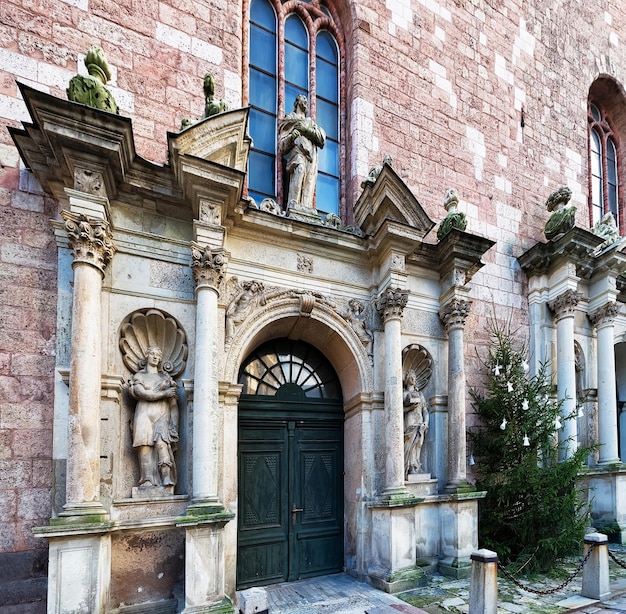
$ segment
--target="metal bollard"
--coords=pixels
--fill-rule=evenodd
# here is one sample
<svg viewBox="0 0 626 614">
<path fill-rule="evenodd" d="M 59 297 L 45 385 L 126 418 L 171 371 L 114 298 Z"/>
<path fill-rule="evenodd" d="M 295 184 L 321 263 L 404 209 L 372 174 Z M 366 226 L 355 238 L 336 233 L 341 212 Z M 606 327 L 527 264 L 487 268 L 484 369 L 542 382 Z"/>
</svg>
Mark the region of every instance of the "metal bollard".
<svg viewBox="0 0 626 614">
<path fill-rule="evenodd" d="M 608 538 L 606 535 L 598 533 L 586 534 L 584 541 L 584 555 L 586 556 L 592 544 L 595 544 L 593 551 L 583 568 L 582 588 L 581 595 L 585 597 L 602 601 L 608 599 L 611 595 L 609 583 L 609 569 Z"/>
<path fill-rule="evenodd" d="M 498 560 L 497 553 L 486 549 L 482 549 L 472 553 L 471 558 L 472 564 L 470 586 L 469 614 L 497 614 L 498 589 L 497 588 L 497 564 Z"/>
</svg>

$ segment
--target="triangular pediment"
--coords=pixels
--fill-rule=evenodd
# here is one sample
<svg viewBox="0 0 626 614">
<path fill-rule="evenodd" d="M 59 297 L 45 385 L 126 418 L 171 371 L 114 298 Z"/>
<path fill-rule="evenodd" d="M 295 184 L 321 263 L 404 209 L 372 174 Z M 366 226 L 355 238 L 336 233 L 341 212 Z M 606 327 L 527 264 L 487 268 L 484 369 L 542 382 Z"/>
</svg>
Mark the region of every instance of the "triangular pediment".
<svg viewBox="0 0 626 614">
<path fill-rule="evenodd" d="M 432 229 L 435 224 L 428 216 L 417 199 L 399 176 L 389 164 L 383 164 L 381 171 L 374 183 L 367 183 L 355 206 L 355 215 L 357 223 L 365 233 L 371 236 L 377 235 L 382 228 L 390 222 L 412 228 L 416 239 L 421 239 Z"/>
</svg>

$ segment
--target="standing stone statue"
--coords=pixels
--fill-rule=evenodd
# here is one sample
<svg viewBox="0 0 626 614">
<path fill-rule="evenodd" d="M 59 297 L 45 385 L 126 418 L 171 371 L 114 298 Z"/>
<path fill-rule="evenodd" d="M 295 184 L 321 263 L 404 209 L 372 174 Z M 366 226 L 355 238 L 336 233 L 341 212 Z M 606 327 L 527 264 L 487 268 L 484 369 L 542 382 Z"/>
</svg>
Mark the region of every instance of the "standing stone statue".
<svg viewBox="0 0 626 614">
<path fill-rule="evenodd" d="M 173 487 L 176 483 L 176 467 L 174 457 L 175 448 L 179 438 L 178 429 L 179 413 L 176 382 L 171 376 L 162 370 L 162 349 L 158 346 L 152 346 L 146 351 L 146 366 L 136 373 L 130 381 L 130 394 L 137 401 L 133 426 L 133 446 L 137 452 L 140 470 L 139 487 L 144 488 L 154 486 Z"/>
<path fill-rule="evenodd" d="M 67 91 L 68 100 L 92 107 L 118 114 L 119 110 L 115 100 L 105 84 L 111 79 L 111 72 L 103 51 L 99 46 L 91 46 L 87 52 L 84 60 L 89 76 L 76 75 L 70 81 Z"/>
<path fill-rule="evenodd" d="M 215 83 L 214 78 L 211 73 L 206 73 L 204 77 L 203 87 L 205 98 L 205 109 L 202 118 L 206 118 L 223 112 L 228 110 L 228 104 L 223 100 L 215 98 Z"/>
<path fill-rule="evenodd" d="M 416 386 L 417 376 L 414 369 L 410 369 L 405 376 L 403 400 L 404 410 L 404 442 L 405 478 L 410 474 L 416 474 L 422 472 L 421 452 L 429 425 L 429 414 L 427 402 L 423 394 Z"/>
<path fill-rule="evenodd" d="M 294 111 L 286 115 L 281 122 L 279 128 L 279 150 L 285 157 L 287 172 L 289 176 L 288 207 L 313 209 L 313 204 L 318 168 L 318 148 L 324 148 L 326 136 L 324 130 L 315 123 L 312 118 L 306 116 L 308 109 L 308 102 L 306 96 L 299 94 L 294 101 Z"/>
</svg>

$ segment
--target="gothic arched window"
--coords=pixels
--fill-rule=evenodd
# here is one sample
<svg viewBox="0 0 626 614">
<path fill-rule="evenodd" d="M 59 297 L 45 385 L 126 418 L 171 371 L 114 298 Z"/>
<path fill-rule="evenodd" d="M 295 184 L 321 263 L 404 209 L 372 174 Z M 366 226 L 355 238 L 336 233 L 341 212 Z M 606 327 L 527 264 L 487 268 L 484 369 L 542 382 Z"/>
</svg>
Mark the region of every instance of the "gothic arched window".
<svg viewBox="0 0 626 614">
<path fill-rule="evenodd" d="M 249 13 L 248 100 L 251 108 L 249 131 L 254 143 L 249 156 L 248 193 L 258 203 L 265 198 L 275 199 L 280 203 L 283 199 L 283 180 L 282 161 L 277 154 L 277 123 L 285 114 L 292 111 L 295 98 L 299 93 L 308 97 L 310 114 L 326 133 L 326 144 L 319 154 L 319 169 L 316 188 L 316 204 L 321 213 L 339 213 L 341 197 L 340 164 L 341 155 L 340 54 L 338 20 L 326 0 L 251 0 Z"/>
<path fill-rule="evenodd" d="M 618 157 L 615 136 L 607 115 L 602 111 L 602 107 L 594 102 L 590 102 L 588 113 L 589 135 L 589 185 L 591 220 L 592 225 L 600 221 L 605 214 L 610 212 L 614 217 L 619 229 L 620 223 L 618 201 Z"/>
</svg>

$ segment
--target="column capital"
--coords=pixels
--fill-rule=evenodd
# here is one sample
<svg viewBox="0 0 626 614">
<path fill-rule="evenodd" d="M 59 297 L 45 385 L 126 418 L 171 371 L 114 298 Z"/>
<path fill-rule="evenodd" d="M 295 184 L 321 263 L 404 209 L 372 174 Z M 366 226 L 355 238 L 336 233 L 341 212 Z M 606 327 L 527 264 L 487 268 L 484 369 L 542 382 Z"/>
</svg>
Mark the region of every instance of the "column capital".
<svg viewBox="0 0 626 614">
<path fill-rule="evenodd" d="M 583 296 L 581 292 L 572 289 L 568 289 L 557 297 L 552 301 L 548 303 L 548 307 L 555 313 L 557 320 L 563 318 L 574 315 L 576 307 Z"/>
<path fill-rule="evenodd" d="M 612 325 L 619 312 L 619 307 L 617 303 L 612 301 L 606 303 L 588 315 L 593 326 L 599 328 L 609 325 Z"/>
<path fill-rule="evenodd" d="M 463 327 L 471 309 L 472 301 L 456 298 L 454 298 L 444 305 L 440 310 L 439 315 L 447 331 L 454 327 Z"/>
<path fill-rule="evenodd" d="M 73 251 L 74 264 L 81 262 L 92 265 L 103 274 L 111 260 L 116 250 L 113 240 L 109 223 L 103 219 L 63 210 L 61 214 L 65 221 L 65 229 L 68 235 L 70 247 Z"/>
<path fill-rule="evenodd" d="M 228 259 L 228 253 L 223 249 L 212 249 L 208 246 L 203 246 L 195 242 L 191 242 L 191 249 L 192 263 L 191 265 L 193 277 L 197 288 L 204 286 L 209 286 L 217 291 L 226 271 Z"/>
<path fill-rule="evenodd" d="M 407 305 L 409 292 L 406 289 L 387 287 L 380 295 L 376 301 L 376 307 L 384 321 L 394 318 L 401 318 L 403 313 L 404 307 Z"/>
</svg>

